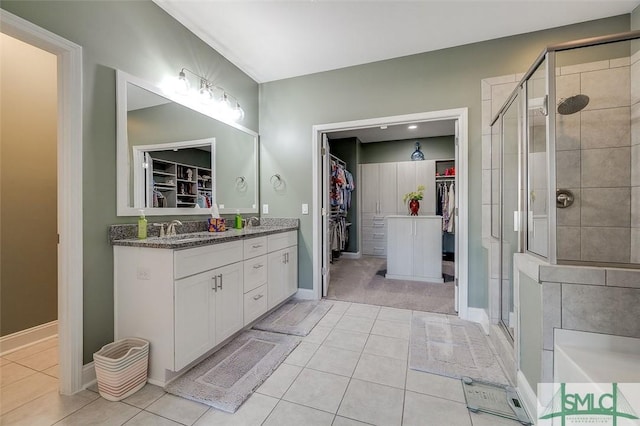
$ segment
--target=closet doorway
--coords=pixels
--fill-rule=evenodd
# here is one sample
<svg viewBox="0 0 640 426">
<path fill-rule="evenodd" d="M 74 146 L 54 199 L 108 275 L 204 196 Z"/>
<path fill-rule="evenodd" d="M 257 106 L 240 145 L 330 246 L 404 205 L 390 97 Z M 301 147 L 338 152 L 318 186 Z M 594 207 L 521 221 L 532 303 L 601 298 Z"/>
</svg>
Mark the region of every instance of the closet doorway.
<svg viewBox="0 0 640 426">
<path fill-rule="evenodd" d="M 314 194 L 320 208 L 314 210 L 314 298 L 327 297 L 334 299 L 453 314 L 467 318 L 467 109 L 451 110 L 314 126 Z M 389 216 L 409 217 L 404 194 L 414 191 L 424 182 L 419 220 L 438 214 L 447 218 L 443 234 L 415 238 L 430 250 L 441 250 L 444 255 L 441 265 L 441 281 L 417 277 L 402 279 L 385 278 L 387 266 L 387 220 Z M 418 253 L 416 263 L 421 263 L 419 269 L 423 270 L 424 256 Z M 446 199 L 449 195 L 453 196 L 449 215 Z M 409 129 L 409 125 L 417 125 L 417 129 Z"/>
</svg>

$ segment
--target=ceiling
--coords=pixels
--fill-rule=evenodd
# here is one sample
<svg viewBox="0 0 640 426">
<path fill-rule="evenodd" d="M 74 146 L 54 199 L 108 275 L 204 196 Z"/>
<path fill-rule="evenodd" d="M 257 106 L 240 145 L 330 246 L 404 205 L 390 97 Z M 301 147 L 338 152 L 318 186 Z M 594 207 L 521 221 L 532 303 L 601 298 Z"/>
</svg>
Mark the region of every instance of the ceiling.
<svg viewBox="0 0 640 426">
<path fill-rule="evenodd" d="M 381 126 L 341 131 L 337 131 L 329 133 L 330 140 L 338 139 L 356 137 L 363 143 L 390 141 L 398 141 L 402 140 L 454 135 L 455 131 L 455 120 L 441 120 L 437 121 L 418 122 L 407 124 L 388 125 L 383 128 Z M 410 128 L 410 124 L 417 126 L 414 129 Z"/>
<path fill-rule="evenodd" d="M 640 0 L 429 0 L 417 1 L 381 0 L 374 1 L 356 0 L 351 1 L 313 0 L 303 1 L 241 0 L 153 0 L 163 9 L 259 83 L 277 80 L 430 51 L 628 13 L 640 4 Z"/>
</svg>

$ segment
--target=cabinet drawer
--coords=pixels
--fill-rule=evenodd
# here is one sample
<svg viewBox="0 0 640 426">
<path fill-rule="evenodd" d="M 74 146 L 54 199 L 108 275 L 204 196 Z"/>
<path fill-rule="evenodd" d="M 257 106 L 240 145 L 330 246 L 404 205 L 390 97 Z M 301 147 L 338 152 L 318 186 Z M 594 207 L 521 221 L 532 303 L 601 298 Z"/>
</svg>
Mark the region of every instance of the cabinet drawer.
<svg viewBox="0 0 640 426">
<path fill-rule="evenodd" d="M 362 246 L 363 254 L 367 255 L 380 256 L 386 256 L 386 242 L 382 243 L 370 242 L 363 242 L 363 248 Z"/>
<path fill-rule="evenodd" d="M 245 326 L 267 311 L 267 285 L 265 284 L 249 292 L 244 295 L 244 324 Z"/>
<path fill-rule="evenodd" d="M 378 228 L 362 227 L 362 238 L 363 242 L 371 241 L 374 242 L 386 242 L 387 237 L 385 228 Z"/>
<path fill-rule="evenodd" d="M 192 275 L 229 264 L 241 261 L 243 256 L 242 252 L 243 247 L 241 241 L 224 243 L 176 251 L 174 255 L 174 278 L 177 279 Z"/>
<path fill-rule="evenodd" d="M 268 274 L 267 263 L 267 255 L 265 255 L 244 261 L 244 291 L 245 293 L 254 289 L 266 283 Z"/>
<path fill-rule="evenodd" d="M 385 217 L 384 215 L 371 213 L 362 213 L 362 227 L 381 228 L 386 228 Z"/>
<path fill-rule="evenodd" d="M 278 250 L 298 244 L 297 243 L 297 231 L 288 231 L 288 232 L 271 235 L 268 236 L 268 252 L 272 252 Z"/>
<path fill-rule="evenodd" d="M 244 259 L 248 259 L 266 254 L 267 252 L 267 236 L 261 237 L 244 240 L 243 253 L 244 251 Z"/>
</svg>

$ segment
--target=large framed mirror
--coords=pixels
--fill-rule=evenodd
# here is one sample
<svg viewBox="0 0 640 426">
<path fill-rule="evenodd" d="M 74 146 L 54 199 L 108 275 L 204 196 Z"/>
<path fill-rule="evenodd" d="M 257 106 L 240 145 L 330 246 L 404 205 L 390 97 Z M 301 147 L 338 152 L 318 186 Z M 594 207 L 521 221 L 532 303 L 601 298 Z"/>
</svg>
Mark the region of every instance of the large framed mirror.
<svg viewBox="0 0 640 426">
<path fill-rule="evenodd" d="M 136 77 L 118 70 L 116 75 L 117 83 L 117 216 L 138 216 L 140 209 L 144 209 L 146 215 L 187 215 L 210 214 L 209 208 L 213 202 L 219 206 L 220 213 L 225 214 L 241 213 L 258 214 L 258 134 L 238 124 L 216 118 L 194 102 L 188 102 Z"/>
</svg>

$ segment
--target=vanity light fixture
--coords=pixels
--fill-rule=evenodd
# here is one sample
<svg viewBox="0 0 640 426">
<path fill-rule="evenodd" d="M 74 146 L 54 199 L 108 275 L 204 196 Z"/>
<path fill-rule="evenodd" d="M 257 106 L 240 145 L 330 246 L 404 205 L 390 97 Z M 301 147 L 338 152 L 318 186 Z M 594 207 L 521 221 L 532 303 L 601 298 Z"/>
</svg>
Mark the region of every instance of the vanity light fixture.
<svg viewBox="0 0 640 426">
<path fill-rule="evenodd" d="M 224 88 L 216 85 L 211 81 L 186 68 L 182 68 L 179 73 L 177 78 L 166 78 L 161 85 L 162 89 L 166 92 L 172 92 L 176 94 L 198 100 L 203 104 L 212 109 L 214 113 L 234 121 L 240 121 L 244 119 L 245 113 L 241 107 L 238 100 L 227 92 Z M 199 82 L 198 89 L 191 89 L 192 85 L 186 73 L 193 75 Z"/>
</svg>

